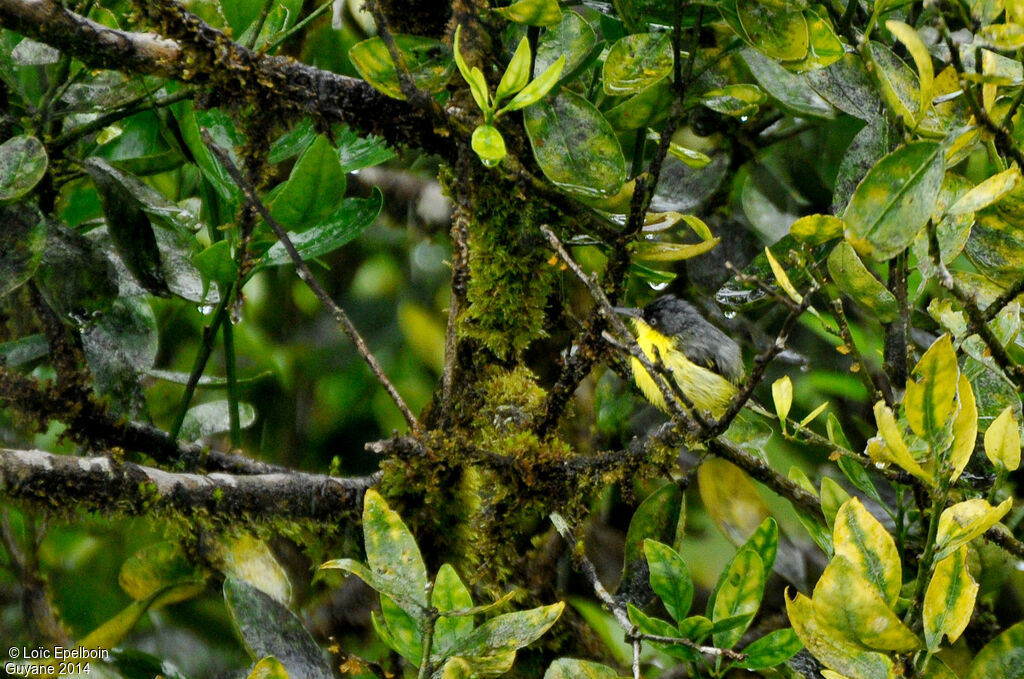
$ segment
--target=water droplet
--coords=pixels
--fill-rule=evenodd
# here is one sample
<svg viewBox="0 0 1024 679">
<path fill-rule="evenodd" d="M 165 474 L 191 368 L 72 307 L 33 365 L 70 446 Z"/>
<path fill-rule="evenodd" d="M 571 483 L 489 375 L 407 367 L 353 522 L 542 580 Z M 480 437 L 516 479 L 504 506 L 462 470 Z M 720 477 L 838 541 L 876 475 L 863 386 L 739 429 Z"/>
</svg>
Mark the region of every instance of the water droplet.
<svg viewBox="0 0 1024 679">
<path fill-rule="evenodd" d="M 656 291 L 662 291 L 668 287 L 669 283 L 667 282 L 655 283 L 653 282 L 649 284 L 652 289 Z"/>
<path fill-rule="evenodd" d="M 724 316 L 728 319 L 732 319 L 736 318 L 737 314 L 735 311 L 730 310 L 724 312 Z"/>
<path fill-rule="evenodd" d="M 197 307 L 199 312 L 203 315 L 207 315 L 212 314 L 216 307 L 215 305 L 201 305 Z"/>
</svg>

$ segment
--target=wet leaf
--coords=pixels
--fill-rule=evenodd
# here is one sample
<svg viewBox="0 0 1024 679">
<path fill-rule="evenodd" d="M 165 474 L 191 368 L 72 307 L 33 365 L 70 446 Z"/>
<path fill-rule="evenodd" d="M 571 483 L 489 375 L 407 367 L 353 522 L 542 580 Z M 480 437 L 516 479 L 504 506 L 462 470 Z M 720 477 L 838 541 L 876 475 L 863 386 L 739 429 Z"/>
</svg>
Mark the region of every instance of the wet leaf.
<svg viewBox="0 0 1024 679">
<path fill-rule="evenodd" d="M 45 300 L 54 311 L 65 319 L 82 317 L 87 314 L 108 308 L 118 294 L 115 269 L 100 249 L 90 240 L 56 223 L 47 223 L 46 242 L 40 266 L 35 279 Z"/>
<path fill-rule="evenodd" d="M 375 489 L 366 491 L 363 513 L 363 528 L 366 554 L 369 567 L 372 574 L 374 588 L 393 599 L 409 614 L 420 617 L 427 604 L 427 576 L 424 562 L 414 537 L 396 512 L 390 509 L 385 501 Z M 411 602 L 415 607 L 410 610 L 408 606 Z"/>
<path fill-rule="evenodd" d="M 229 577 L 243 581 L 255 587 L 283 605 L 288 605 L 291 599 L 292 587 L 287 574 L 265 542 L 251 535 L 244 533 L 238 536 L 226 536 L 214 542 L 210 547 L 210 559 L 219 570 Z"/>
<path fill-rule="evenodd" d="M 94 391 L 109 399 L 112 411 L 120 415 L 137 416 L 145 406 L 145 397 L 139 377 L 155 363 L 158 347 L 158 336 L 156 318 L 145 299 L 121 297 L 82 331 L 81 335 L 83 348 L 94 379 Z"/>
<path fill-rule="evenodd" d="M 447 46 L 435 39 L 412 35 L 395 34 L 394 40 L 405 61 L 414 84 L 419 89 L 428 92 L 438 92 L 445 87 L 454 71 L 455 65 Z M 348 54 L 352 64 L 363 78 L 381 92 L 396 99 L 404 100 L 396 67 L 386 46 L 380 37 L 376 36 L 353 45 Z"/>
<path fill-rule="evenodd" d="M 786 62 L 786 68 L 794 72 L 801 73 L 822 69 L 842 58 L 845 53 L 843 44 L 832 29 L 830 24 L 813 11 L 806 9 L 804 13 L 808 28 L 809 48 L 807 56 L 799 62 Z"/>
<path fill-rule="evenodd" d="M 767 669 L 784 663 L 801 650 L 803 645 L 792 628 L 776 629 L 746 646 L 742 651 L 748 657 L 733 666 L 751 670 Z"/>
<path fill-rule="evenodd" d="M 0 207 L 0 286 L 0 298 L 4 297 L 28 281 L 35 273 L 41 263 L 46 242 L 46 225 L 38 211 L 26 204 Z"/>
<path fill-rule="evenodd" d="M 650 241 L 638 241 L 630 248 L 636 258 L 642 261 L 655 262 L 669 262 L 685 260 L 704 254 L 712 249 L 720 242 L 718 237 L 692 244 L 658 242 Z"/>
<path fill-rule="evenodd" d="M 881 115 L 881 101 L 861 60 L 854 54 L 844 54 L 836 61 L 823 69 L 809 72 L 804 77 L 814 90 L 833 106 L 846 113 L 862 120 L 869 121 L 876 119 Z"/>
<path fill-rule="evenodd" d="M 564 601 L 554 604 L 500 615 L 490 619 L 467 635 L 452 649 L 452 654 L 478 662 L 493 658 L 501 664 L 507 656 L 528 645 L 545 633 L 559 618 L 565 606 Z"/>
<path fill-rule="evenodd" d="M 844 227 L 842 220 L 831 215 L 815 214 L 802 217 L 792 223 L 789 234 L 798 241 L 814 245 L 820 245 L 843 235 Z"/>
<path fill-rule="evenodd" d="M 612 127 L 592 104 L 574 93 L 563 90 L 557 96 L 545 99 L 524 110 L 524 121 L 535 157 L 546 177 L 561 189 L 573 194 L 595 198 L 606 197 L 616 194 L 625 182 L 626 170 L 625 160 Z"/>
<path fill-rule="evenodd" d="M 35 136 L 21 135 L 6 140 L 0 146 L 0 206 L 14 202 L 29 192 L 42 178 L 48 166 L 48 157 L 44 146 Z"/>
<path fill-rule="evenodd" d="M 666 80 L 661 80 L 637 94 L 626 99 L 605 112 L 606 119 L 616 130 L 627 130 L 640 129 L 662 120 L 667 114 L 673 100 L 674 96 L 670 83 Z"/>
<path fill-rule="evenodd" d="M 271 657 L 265 657 L 259 661 L 247 677 L 247 679 L 289 679 L 289 675 L 283 664 L 275 658 Z"/>
<path fill-rule="evenodd" d="M 835 117 L 835 112 L 829 103 L 816 94 L 813 89 L 809 88 L 804 78 L 790 72 L 757 50 L 748 48 L 742 51 L 742 58 L 762 89 L 780 104 L 783 109 L 798 116 L 822 119 L 829 119 Z"/>
<path fill-rule="evenodd" d="M 379 188 L 375 187 L 367 199 L 345 198 L 335 212 L 313 227 L 303 232 L 291 235 L 290 239 L 302 258 L 308 260 L 326 255 L 343 246 L 355 238 L 374 222 L 382 207 L 383 199 Z M 275 243 L 266 253 L 260 263 L 259 267 L 269 267 L 292 263 L 291 258 L 282 243 Z"/>
<path fill-rule="evenodd" d="M 639 33 L 625 36 L 612 45 L 603 65 L 602 82 L 605 93 L 618 96 L 637 93 L 666 78 L 671 74 L 673 66 L 673 53 L 669 32 Z"/>
<path fill-rule="evenodd" d="M 915 142 L 902 147 L 889 154 L 871 169 L 857 188 L 842 217 L 847 226 L 846 238 L 861 254 L 882 261 L 892 258 L 912 243 L 914 238 L 930 217 L 941 186 L 943 175 L 943 157 L 940 145 L 932 142 Z"/>
<path fill-rule="evenodd" d="M 947 209 L 948 215 L 957 215 L 975 212 L 993 204 L 1016 187 L 1021 180 L 1021 171 L 1016 165 L 1009 169 L 994 175 L 988 178 L 967 192 Z"/>
<path fill-rule="evenodd" d="M 289 609 L 258 589 L 243 581 L 228 577 L 224 584 L 224 595 L 230 615 L 252 657 L 257 658 L 272 656 L 278 659 L 292 677 L 301 677 L 309 679 L 331 679 L 333 675 L 319 648 L 299 619 Z"/>
<path fill-rule="evenodd" d="M 490 125 L 481 125 L 474 129 L 471 140 L 471 146 L 483 164 L 487 167 L 495 167 L 507 154 L 504 140 L 500 132 L 494 127 Z"/>
<path fill-rule="evenodd" d="M 288 180 L 275 191 L 267 206 L 274 218 L 289 230 L 304 231 L 327 220 L 341 207 L 346 186 L 346 178 L 341 166 L 337 153 L 326 136 L 320 135 L 302 154 L 293 168 Z"/>
<path fill-rule="evenodd" d="M 590 24 L 574 11 L 563 11 L 561 22 L 557 26 L 549 27 L 538 40 L 534 68 L 535 72 L 543 73 L 563 56 L 567 59 L 559 79 L 565 80 L 569 78 L 589 60 L 598 45 L 598 38 Z"/>
<path fill-rule="evenodd" d="M 604 665 L 589 661 L 567 658 L 561 658 L 551 663 L 544 675 L 543 679 L 616 679 L 620 676 L 616 671 Z"/>
<path fill-rule="evenodd" d="M 701 103 L 705 106 L 720 113 L 734 117 L 741 117 L 753 115 L 758 110 L 758 106 L 766 101 L 767 97 L 759 86 L 748 84 L 736 84 L 710 90 L 701 95 Z"/>
<path fill-rule="evenodd" d="M 230 431 L 229 402 L 226 400 L 218 400 L 194 406 L 187 412 L 180 431 L 180 438 L 187 441 L 195 441 L 214 434 Z M 256 416 L 255 408 L 246 403 L 239 403 L 239 419 L 241 428 L 247 428 L 255 422 Z"/>
<path fill-rule="evenodd" d="M 736 12 L 745 34 L 747 42 L 770 57 L 783 61 L 801 61 L 808 55 L 809 45 L 808 25 L 803 13 L 786 3 L 761 2 L 754 0 L 736 0 Z"/>
<path fill-rule="evenodd" d="M 1004 286 L 1010 285 L 1020 277 L 1020 273 L 1024 268 L 1024 221 L 1005 219 L 998 210 L 991 209 L 976 213 L 976 220 L 970 231 L 964 250 L 971 261 L 982 274 Z"/>
<path fill-rule="evenodd" d="M 462 609 L 467 609 L 473 606 L 472 596 L 467 588 L 451 565 L 445 563 L 439 570 L 435 579 L 430 603 L 442 613 Z M 441 652 L 454 647 L 458 640 L 471 632 L 474 626 L 472 616 L 442 616 L 436 621 L 434 641 L 434 648 Z"/>
<path fill-rule="evenodd" d="M 753 549 L 745 548 L 739 551 L 722 574 L 709 602 L 709 615 L 714 623 L 738 616 L 753 616 L 759 608 L 767 576 L 766 569 L 760 556 Z M 742 636 L 750 621 L 727 630 L 715 633 L 713 637 L 715 646 L 730 648 L 736 644 Z"/>
</svg>

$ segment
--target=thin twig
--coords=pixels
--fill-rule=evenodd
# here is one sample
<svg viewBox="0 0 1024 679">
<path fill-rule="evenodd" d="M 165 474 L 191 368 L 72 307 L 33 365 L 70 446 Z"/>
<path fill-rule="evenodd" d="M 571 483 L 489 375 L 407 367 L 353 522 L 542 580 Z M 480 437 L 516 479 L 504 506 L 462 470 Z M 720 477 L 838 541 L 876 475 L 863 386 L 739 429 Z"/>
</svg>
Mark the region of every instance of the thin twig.
<svg viewBox="0 0 1024 679">
<path fill-rule="evenodd" d="M 208 130 L 204 129 L 202 135 L 204 142 L 242 191 L 248 204 L 257 210 L 270 226 L 288 253 L 296 268 L 297 274 L 332 315 L 338 325 L 354 344 L 357 350 L 401 412 L 411 430 L 419 434 L 420 428 L 419 422 L 394 385 L 386 375 L 364 340 L 345 312 L 330 296 L 316 278 L 293 244 L 286 231 L 272 216 L 257 194 L 251 183 L 246 180 L 225 150 L 214 142 Z"/>
</svg>

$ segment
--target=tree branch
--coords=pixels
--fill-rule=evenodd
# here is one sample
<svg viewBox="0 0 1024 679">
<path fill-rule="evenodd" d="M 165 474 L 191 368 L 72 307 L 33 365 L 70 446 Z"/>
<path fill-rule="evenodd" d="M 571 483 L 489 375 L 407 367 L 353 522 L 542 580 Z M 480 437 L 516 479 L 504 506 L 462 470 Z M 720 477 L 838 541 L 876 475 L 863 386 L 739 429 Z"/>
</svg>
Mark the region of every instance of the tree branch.
<svg viewBox="0 0 1024 679">
<path fill-rule="evenodd" d="M 0 449 L 0 488 L 6 498 L 62 511 L 69 508 L 137 516 L 160 514 L 200 515 L 217 520 L 250 521 L 278 518 L 334 523 L 344 514 L 360 511 L 364 491 L 376 483 L 377 477 L 343 478 L 296 472 L 252 475 L 172 473 L 131 463 L 117 464 L 108 457 L 85 457 L 56 455 L 36 450 Z"/>
</svg>

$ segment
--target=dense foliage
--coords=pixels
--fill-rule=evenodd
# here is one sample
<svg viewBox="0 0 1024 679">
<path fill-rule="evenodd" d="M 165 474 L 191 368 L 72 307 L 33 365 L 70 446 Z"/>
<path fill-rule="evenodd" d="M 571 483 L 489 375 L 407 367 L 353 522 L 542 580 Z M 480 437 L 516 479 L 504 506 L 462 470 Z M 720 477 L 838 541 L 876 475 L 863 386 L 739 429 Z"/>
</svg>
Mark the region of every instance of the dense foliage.
<svg viewBox="0 0 1024 679">
<path fill-rule="evenodd" d="M 839 679 L 1024 677 L 1024 556 L 1018 499 L 1024 366 L 1020 295 L 1024 290 L 1024 3 L 1017 0 L 883 0 L 515 1 L 333 0 L 0 0 L 0 570 L 4 671 L 119 677 L 715 677 L 751 675 Z M 670 292 L 689 301 L 741 346 L 747 371 L 713 413 L 699 410 L 659 351 L 644 352 L 622 313 Z M 633 370 L 646 372 L 657 410 L 634 387 Z M 61 666 L 53 648 L 79 648 L 85 659 Z"/>
</svg>

